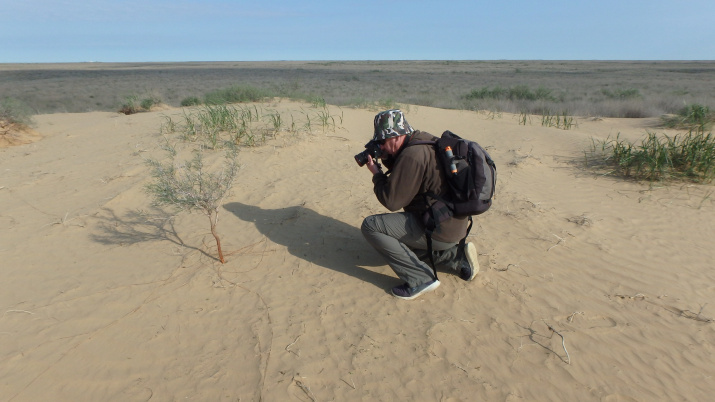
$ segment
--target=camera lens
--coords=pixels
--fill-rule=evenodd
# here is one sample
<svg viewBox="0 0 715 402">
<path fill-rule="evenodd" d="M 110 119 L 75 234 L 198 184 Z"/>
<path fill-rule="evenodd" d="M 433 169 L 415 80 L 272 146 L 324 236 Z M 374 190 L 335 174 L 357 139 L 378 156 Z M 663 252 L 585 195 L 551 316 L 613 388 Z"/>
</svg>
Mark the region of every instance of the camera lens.
<svg viewBox="0 0 715 402">
<path fill-rule="evenodd" d="M 355 159 L 357 163 L 360 167 L 364 166 L 368 161 L 367 154 L 368 151 L 367 150 L 355 155 Z"/>
</svg>

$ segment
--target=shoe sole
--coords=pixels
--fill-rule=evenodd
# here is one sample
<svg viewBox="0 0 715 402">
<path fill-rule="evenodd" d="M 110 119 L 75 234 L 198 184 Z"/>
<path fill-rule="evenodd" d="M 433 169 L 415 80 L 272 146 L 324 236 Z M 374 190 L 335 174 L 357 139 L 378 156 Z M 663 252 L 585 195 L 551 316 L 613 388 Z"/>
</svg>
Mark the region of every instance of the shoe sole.
<svg viewBox="0 0 715 402">
<path fill-rule="evenodd" d="M 479 263 L 477 258 L 478 254 L 476 248 L 473 243 L 469 242 L 470 243 L 466 243 L 465 252 L 467 259 L 469 263 L 472 268 L 472 274 L 468 280 L 468 281 L 472 281 L 476 276 L 480 269 Z"/>
<path fill-rule="evenodd" d="M 414 295 L 407 297 L 399 296 L 391 292 L 394 297 L 404 300 L 412 300 L 420 296 L 425 293 L 427 293 L 434 290 L 438 287 L 440 286 L 440 281 L 436 281 L 430 285 L 419 292 L 414 294 Z"/>
</svg>

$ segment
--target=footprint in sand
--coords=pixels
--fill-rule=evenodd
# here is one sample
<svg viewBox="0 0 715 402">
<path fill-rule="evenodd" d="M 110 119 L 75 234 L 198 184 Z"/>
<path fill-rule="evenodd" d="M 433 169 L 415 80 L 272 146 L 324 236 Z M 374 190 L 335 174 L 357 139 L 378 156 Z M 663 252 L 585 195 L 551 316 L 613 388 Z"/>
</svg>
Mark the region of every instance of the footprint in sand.
<svg viewBox="0 0 715 402">
<path fill-rule="evenodd" d="M 604 329 L 608 329 L 616 327 L 618 324 L 613 318 L 601 315 L 593 315 L 593 316 L 582 313 L 577 313 L 567 316 L 559 317 L 559 321 L 564 321 L 574 328 L 581 329 L 595 330 Z"/>
</svg>

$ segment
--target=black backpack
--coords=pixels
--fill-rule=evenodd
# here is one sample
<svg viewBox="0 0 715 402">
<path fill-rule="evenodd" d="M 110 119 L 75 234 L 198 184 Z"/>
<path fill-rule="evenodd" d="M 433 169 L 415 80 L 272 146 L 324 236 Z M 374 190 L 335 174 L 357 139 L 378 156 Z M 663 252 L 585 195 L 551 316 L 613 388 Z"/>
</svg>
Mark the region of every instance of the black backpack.
<svg viewBox="0 0 715 402">
<path fill-rule="evenodd" d="M 482 214 L 490 208 L 495 191 L 496 181 L 496 165 L 486 150 L 474 141 L 463 139 L 450 131 L 446 131 L 435 141 L 416 141 L 408 145 L 429 144 L 434 146 L 437 160 L 444 172 L 450 190 L 447 197 L 441 197 L 430 192 L 423 194 L 428 207 L 423 217 L 423 223 L 425 227 L 428 241 L 428 253 L 437 278 L 436 268 L 432 259 L 432 244 L 431 235 L 440 223 L 453 216 L 460 217 L 469 217 L 469 225 L 465 237 L 461 240 L 460 245 L 462 251 L 473 222 L 471 216 Z M 435 201 L 430 204 L 429 199 Z"/>
</svg>

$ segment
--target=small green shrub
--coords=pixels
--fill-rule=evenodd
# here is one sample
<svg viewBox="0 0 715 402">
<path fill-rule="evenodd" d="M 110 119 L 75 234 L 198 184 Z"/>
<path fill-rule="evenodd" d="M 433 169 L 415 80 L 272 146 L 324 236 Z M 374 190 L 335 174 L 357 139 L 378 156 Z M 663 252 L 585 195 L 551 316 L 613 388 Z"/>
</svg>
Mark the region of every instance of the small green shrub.
<svg viewBox="0 0 715 402">
<path fill-rule="evenodd" d="M 32 111 L 26 104 L 16 99 L 7 97 L 0 101 L 0 123 L 16 125 L 28 126 L 32 124 Z"/>
<path fill-rule="evenodd" d="M 141 108 L 145 111 L 149 111 L 153 106 L 158 104 L 162 102 L 159 98 L 151 96 L 142 100 L 140 104 Z"/>
<path fill-rule="evenodd" d="M 237 151 L 234 147 L 227 150 L 225 157 L 225 163 L 223 168 L 214 172 L 207 171 L 204 166 L 202 148 L 196 149 L 191 160 L 180 163 L 176 162 L 177 150 L 167 142 L 163 148 L 168 154 L 167 162 L 151 159 L 145 160 L 150 168 L 154 181 L 146 186 L 147 193 L 154 197 L 153 204 L 158 205 L 167 205 L 183 211 L 199 210 L 209 218 L 211 232 L 216 242 L 219 259 L 222 264 L 226 262 L 222 251 L 220 239 L 216 229 L 218 222 L 221 203 L 231 190 L 235 178 L 239 169 L 237 158 Z"/>
<path fill-rule="evenodd" d="M 118 112 L 128 115 L 136 113 L 140 111 L 140 107 L 138 104 L 138 97 L 134 95 L 126 97 L 124 102 L 120 108 Z"/>
<path fill-rule="evenodd" d="M 187 107 L 200 105 L 201 101 L 198 97 L 194 96 L 190 96 L 183 99 L 180 104 L 183 107 Z"/>
</svg>

